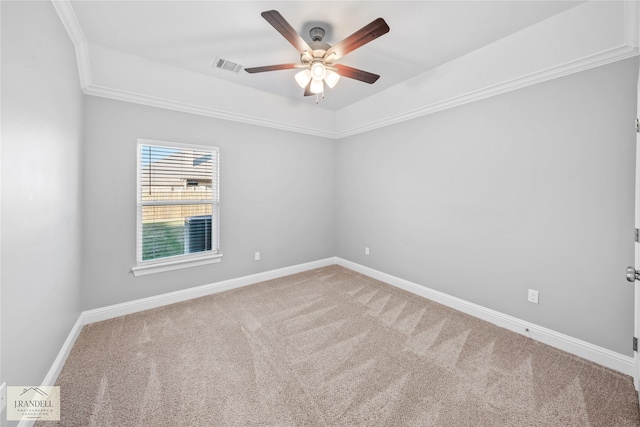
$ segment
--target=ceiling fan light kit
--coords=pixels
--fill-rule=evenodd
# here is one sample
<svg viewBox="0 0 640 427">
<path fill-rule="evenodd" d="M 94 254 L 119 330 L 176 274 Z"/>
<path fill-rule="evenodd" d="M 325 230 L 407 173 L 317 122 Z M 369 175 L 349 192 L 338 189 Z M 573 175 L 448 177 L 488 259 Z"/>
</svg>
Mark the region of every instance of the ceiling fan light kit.
<svg viewBox="0 0 640 427">
<path fill-rule="evenodd" d="M 316 104 L 319 94 L 324 94 L 324 83 L 330 88 L 335 87 L 341 76 L 372 84 L 381 76 L 369 72 L 334 63 L 350 52 L 389 32 L 389 28 L 384 19 L 378 18 L 333 46 L 321 41 L 326 33 L 322 27 L 315 27 L 310 30 L 311 43 L 307 44 L 277 10 L 271 10 L 261 13 L 262 17 L 268 22 L 296 48 L 300 54 L 300 64 L 284 64 L 268 66 L 245 68 L 248 73 L 255 73 L 296 68 L 304 68 L 293 76 L 297 84 L 304 89 L 304 96 L 316 94 Z"/>
<path fill-rule="evenodd" d="M 304 89 L 310 84 L 310 92 L 314 94 L 324 93 L 324 87 L 323 80 L 331 89 L 336 85 L 340 78 L 339 74 L 325 67 L 325 65 L 320 61 L 315 61 L 310 67 L 299 72 L 295 76 L 296 81 L 300 87 Z"/>
<path fill-rule="evenodd" d="M 299 86 L 304 89 L 310 82 L 312 78 L 311 72 L 309 69 L 305 69 L 295 74 L 295 79 Z"/>
<path fill-rule="evenodd" d="M 338 82 L 340 78 L 340 75 L 334 71 L 327 69 L 326 71 L 326 75 L 324 79 L 324 80 L 330 88 L 333 88 Z"/>
<path fill-rule="evenodd" d="M 325 65 L 321 62 L 323 61 L 316 60 L 312 63 L 311 67 L 311 71 L 312 77 L 315 80 L 323 80 L 325 76 L 326 72 Z"/>
<path fill-rule="evenodd" d="M 324 86 L 322 80 L 314 79 L 312 79 L 310 86 L 310 91 L 315 94 L 319 94 L 324 92 Z"/>
</svg>

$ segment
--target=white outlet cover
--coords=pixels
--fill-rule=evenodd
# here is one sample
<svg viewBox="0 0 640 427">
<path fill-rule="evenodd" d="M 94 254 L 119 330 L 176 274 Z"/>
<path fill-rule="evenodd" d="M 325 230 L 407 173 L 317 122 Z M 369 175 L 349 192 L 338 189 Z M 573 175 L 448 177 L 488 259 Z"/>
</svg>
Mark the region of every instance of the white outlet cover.
<svg viewBox="0 0 640 427">
<path fill-rule="evenodd" d="M 529 289 L 528 294 L 528 301 L 533 303 L 538 304 L 538 300 L 539 294 L 537 290 L 535 290 Z"/>
</svg>

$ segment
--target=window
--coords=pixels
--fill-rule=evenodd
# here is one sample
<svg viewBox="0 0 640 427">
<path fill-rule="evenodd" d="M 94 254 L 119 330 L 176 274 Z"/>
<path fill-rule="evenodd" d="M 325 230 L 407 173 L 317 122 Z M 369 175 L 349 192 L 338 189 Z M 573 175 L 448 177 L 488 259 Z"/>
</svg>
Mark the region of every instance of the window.
<svg viewBox="0 0 640 427">
<path fill-rule="evenodd" d="M 219 155 L 218 148 L 139 139 L 138 143 L 137 166 L 137 264 L 132 270 L 136 276 L 220 261 L 219 240 Z"/>
</svg>

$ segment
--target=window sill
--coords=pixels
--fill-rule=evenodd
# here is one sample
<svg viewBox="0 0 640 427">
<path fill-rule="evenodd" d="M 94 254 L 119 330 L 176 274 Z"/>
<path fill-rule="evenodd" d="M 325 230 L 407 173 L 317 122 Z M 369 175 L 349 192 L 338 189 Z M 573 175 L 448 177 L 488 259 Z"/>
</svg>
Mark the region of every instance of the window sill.
<svg viewBox="0 0 640 427">
<path fill-rule="evenodd" d="M 170 271 L 215 263 L 221 262 L 222 254 L 215 254 L 213 255 L 201 256 L 194 258 L 190 258 L 145 264 L 140 264 L 133 267 L 131 271 L 136 277 L 146 275 Z"/>
</svg>

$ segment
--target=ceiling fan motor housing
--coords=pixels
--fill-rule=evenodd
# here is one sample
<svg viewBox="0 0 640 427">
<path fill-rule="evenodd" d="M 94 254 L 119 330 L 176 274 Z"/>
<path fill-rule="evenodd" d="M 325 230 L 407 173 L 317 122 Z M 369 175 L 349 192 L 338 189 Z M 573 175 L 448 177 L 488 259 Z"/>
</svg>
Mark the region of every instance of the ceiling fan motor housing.
<svg viewBox="0 0 640 427">
<path fill-rule="evenodd" d="M 311 40 L 314 42 L 317 41 L 322 41 L 323 38 L 325 34 L 325 30 L 323 28 L 319 27 L 313 27 L 309 32 Z"/>
<path fill-rule="evenodd" d="M 309 43 L 309 47 L 313 50 L 310 53 L 311 58 L 309 55 L 303 54 L 301 56 L 301 62 L 304 64 L 309 64 L 315 60 L 323 60 L 327 51 L 331 47 L 329 44 L 319 41 L 314 41 Z"/>
</svg>

